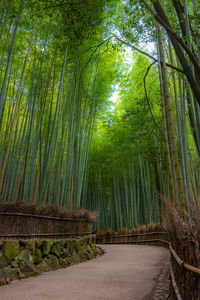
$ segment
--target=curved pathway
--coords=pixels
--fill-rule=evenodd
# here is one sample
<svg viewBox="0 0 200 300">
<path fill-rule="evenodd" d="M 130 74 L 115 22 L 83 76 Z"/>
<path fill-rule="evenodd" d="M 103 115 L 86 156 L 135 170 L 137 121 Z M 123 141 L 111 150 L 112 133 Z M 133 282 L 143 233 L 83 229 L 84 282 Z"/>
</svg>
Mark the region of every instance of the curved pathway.
<svg viewBox="0 0 200 300">
<path fill-rule="evenodd" d="M 159 274 L 168 255 L 168 251 L 163 248 L 151 246 L 129 245 L 106 245 L 102 246 L 106 253 L 102 256 L 96 259 L 79 264 L 71 266 L 67 268 L 49 272 L 36 277 L 32 277 L 19 281 L 15 281 L 7 285 L 0 287 L 0 299 L 5 300 L 93 300 L 149 300 Z"/>
</svg>

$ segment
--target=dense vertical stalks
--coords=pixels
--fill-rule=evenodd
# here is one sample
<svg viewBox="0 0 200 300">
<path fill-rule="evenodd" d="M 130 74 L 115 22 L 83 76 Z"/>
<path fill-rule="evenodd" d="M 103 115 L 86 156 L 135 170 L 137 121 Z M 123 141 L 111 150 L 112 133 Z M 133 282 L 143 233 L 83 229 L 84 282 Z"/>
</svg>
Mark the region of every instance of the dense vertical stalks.
<svg viewBox="0 0 200 300">
<path fill-rule="evenodd" d="M 92 66 L 88 65 L 85 71 L 84 81 L 80 76 L 83 66 L 88 58 L 88 53 L 82 54 L 81 46 L 84 42 L 70 40 L 67 30 L 62 41 L 62 47 L 58 46 L 55 33 L 60 25 L 55 18 L 56 14 L 60 15 L 63 9 L 58 7 L 55 13 L 49 13 L 43 18 L 37 13 L 29 19 L 30 11 L 29 4 L 24 0 L 17 3 L 10 3 L 13 1 L 4 0 L 0 13 L 0 38 L 2 42 L 0 57 L 0 64 L 1 68 L 0 79 L 1 86 L 0 103 L 1 152 L 0 159 L 0 193 L 1 201 L 10 201 L 15 202 L 19 200 L 30 201 L 35 204 L 54 204 L 74 208 L 80 206 L 83 187 L 87 175 L 89 148 L 95 110 L 95 88 L 96 76 Z M 88 84 L 88 77 L 87 72 L 92 74 Z M 11 15 L 11 10 L 15 10 L 15 14 Z M 20 50 L 20 58 L 16 53 Z M 93 96 L 88 96 L 86 91 Z M 93 65 L 97 66 L 96 60 Z"/>
<path fill-rule="evenodd" d="M 168 133 L 168 139 L 171 140 L 172 145 L 171 146 L 171 160 L 172 158 L 174 162 L 175 172 L 173 179 L 174 181 L 177 180 L 178 190 L 179 194 L 178 195 L 182 209 L 183 209 L 184 212 L 186 208 L 184 195 L 182 181 L 179 163 L 176 142 L 174 127 L 173 117 L 171 107 L 169 91 L 168 86 L 168 82 L 166 66 L 165 61 L 163 44 L 160 30 L 158 25 L 157 24 L 158 45 L 159 53 L 160 55 L 161 67 L 162 85 L 164 93 L 165 107 L 165 111 L 168 116 L 168 124 L 169 124 L 167 129 Z"/>
</svg>

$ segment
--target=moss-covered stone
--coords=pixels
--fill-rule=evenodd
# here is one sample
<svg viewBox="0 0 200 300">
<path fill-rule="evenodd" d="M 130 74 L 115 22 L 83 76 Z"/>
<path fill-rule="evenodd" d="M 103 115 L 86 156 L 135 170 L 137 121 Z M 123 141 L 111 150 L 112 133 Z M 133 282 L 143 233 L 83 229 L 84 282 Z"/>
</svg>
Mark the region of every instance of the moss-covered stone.
<svg viewBox="0 0 200 300">
<path fill-rule="evenodd" d="M 90 252 L 91 248 L 89 244 L 88 244 L 86 248 L 86 251 L 89 252 Z"/>
<path fill-rule="evenodd" d="M 34 254 L 36 245 L 35 240 L 28 240 L 27 242 L 26 240 L 26 244 L 25 248 L 30 251 L 31 254 Z"/>
<path fill-rule="evenodd" d="M 33 258 L 34 264 L 39 264 L 42 260 L 42 253 L 40 249 L 38 248 L 36 248 L 34 253 L 34 257 Z"/>
<path fill-rule="evenodd" d="M 69 256 L 70 255 L 68 249 L 67 248 L 63 248 L 60 255 L 61 258 L 65 258 Z"/>
<path fill-rule="evenodd" d="M 49 267 L 51 269 L 55 270 L 59 268 L 59 262 L 58 258 L 54 255 L 51 254 L 51 256 L 50 254 L 46 261 L 46 263 Z"/>
<path fill-rule="evenodd" d="M 18 261 L 17 260 L 13 260 L 10 265 L 12 266 L 10 267 L 17 268 L 18 268 Z"/>
<path fill-rule="evenodd" d="M 19 262 L 18 263 L 19 267 L 22 272 L 30 272 L 34 271 L 33 259 L 31 254 L 29 250 L 25 249 L 21 251 L 20 252 L 16 257 L 15 259 Z"/>
<path fill-rule="evenodd" d="M 73 243 L 74 239 L 70 238 L 69 238 L 66 240 L 65 247 L 71 247 Z"/>
<path fill-rule="evenodd" d="M 53 241 L 51 240 L 46 240 L 44 241 L 43 242 L 41 247 L 42 253 L 42 255 L 43 257 L 48 255 L 50 253 L 53 243 Z"/>
<path fill-rule="evenodd" d="M 66 240 L 65 239 L 61 239 L 60 241 L 59 239 L 59 243 L 61 244 L 61 246 L 63 250 Z"/>
<path fill-rule="evenodd" d="M 11 241 L 13 242 L 8 241 L 4 243 L 2 251 L 3 255 L 7 260 L 8 264 L 16 257 L 20 250 L 19 245 L 20 244 L 16 241 Z"/>
<path fill-rule="evenodd" d="M 18 268 L 18 273 L 19 279 L 23 279 L 27 277 L 26 276 L 24 272 L 23 272 L 19 269 Z"/>
<path fill-rule="evenodd" d="M 65 244 L 65 249 L 67 249 L 67 252 L 70 254 L 68 255 L 72 254 L 73 250 L 73 240 L 72 239 L 68 239 Z"/>
<path fill-rule="evenodd" d="M 50 270 L 50 267 L 47 265 L 46 260 L 45 258 L 42 262 L 37 265 L 37 270 L 39 273 L 46 272 Z"/>
<path fill-rule="evenodd" d="M 35 242 L 37 248 L 40 248 L 42 246 L 43 242 L 43 240 L 41 239 L 36 239 Z"/>
<path fill-rule="evenodd" d="M 91 247 L 93 244 L 92 238 L 88 238 L 88 243 Z"/>
<path fill-rule="evenodd" d="M 75 240 L 74 241 L 74 249 L 77 253 L 78 252 L 81 250 L 81 239 L 77 239 Z"/>
<path fill-rule="evenodd" d="M 68 263 L 68 267 L 69 266 L 73 264 L 73 262 L 71 255 L 70 257 L 66 258 L 66 262 Z"/>
<path fill-rule="evenodd" d="M 25 278 L 32 276 L 34 276 L 36 274 L 35 269 L 31 271 L 27 271 L 25 274 Z"/>
<path fill-rule="evenodd" d="M 22 249 L 16 257 L 16 260 L 23 260 L 25 259 L 31 262 L 33 261 L 32 256 L 29 250 L 25 249 L 23 249 L 23 251 Z"/>
<path fill-rule="evenodd" d="M 0 265 L 1 269 L 0 278 L 0 285 L 4 284 L 8 282 L 17 278 L 23 278 L 51 270 L 55 270 L 64 267 L 90 259 L 95 257 L 97 252 L 96 247 L 92 238 L 84 237 L 84 238 L 61 240 L 55 240 L 57 241 L 49 240 L 22 240 L 18 243 L 19 242 L 14 242 L 4 241 L 2 245 L 2 249 L 0 252 Z M 8 254 L 4 258 L 4 253 Z M 21 245 L 21 251 L 19 250 Z M 11 272 L 11 269 L 15 271 Z"/>
<path fill-rule="evenodd" d="M 60 256 L 62 248 L 62 242 L 60 241 L 55 241 L 53 245 L 52 244 L 51 253 L 54 254 L 58 257 Z"/>
<path fill-rule="evenodd" d="M 87 251 L 86 254 L 85 254 L 87 259 L 89 260 L 91 257 L 91 253 Z"/>
<path fill-rule="evenodd" d="M 82 238 L 81 240 L 81 244 L 83 248 L 86 248 L 87 246 L 87 238 Z"/>
<path fill-rule="evenodd" d="M 16 268 L 12 268 L 11 266 L 7 266 L 9 267 L 6 267 L 2 269 L 0 269 L 0 281 L 2 281 L 6 283 L 10 282 L 10 281 L 18 279 L 18 269 Z"/>
<path fill-rule="evenodd" d="M 79 252 L 78 254 L 81 260 L 81 261 L 85 261 L 87 259 L 86 255 L 86 251 L 83 247 Z"/>
<path fill-rule="evenodd" d="M 79 255 L 76 254 L 78 253 L 74 253 L 72 256 L 73 265 L 74 264 L 82 262 L 81 261 L 81 259 Z"/>
<path fill-rule="evenodd" d="M 95 245 L 90 246 L 88 243 L 86 250 L 86 255 L 87 259 L 90 259 L 95 258 L 96 254 L 95 256 L 95 251 L 93 247 Z M 96 247 L 95 248 L 96 250 Z"/>
<path fill-rule="evenodd" d="M 35 269 L 33 264 L 29 262 L 29 261 L 25 259 L 26 260 L 20 260 L 18 265 L 19 265 L 20 270 L 25 273 L 28 272 L 34 272 L 34 268 Z"/>
<path fill-rule="evenodd" d="M 96 254 L 96 245 L 94 244 L 93 243 L 90 247 L 90 249 L 94 252 L 92 253 Z"/>
<path fill-rule="evenodd" d="M 61 268 L 65 267 L 64 268 L 70 265 L 71 265 L 71 261 L 70 261 L 66 258 L 61 258 L 60 256 L 59 260 L 59 264 Z"/>
<path fill-rule="evenodd" d="M 2 254 L 1 252 L 0 255 L 0 268 L 3 268 L 7 266 L 8 264 L 7 260 L 6 259 Z"/>
</svg>

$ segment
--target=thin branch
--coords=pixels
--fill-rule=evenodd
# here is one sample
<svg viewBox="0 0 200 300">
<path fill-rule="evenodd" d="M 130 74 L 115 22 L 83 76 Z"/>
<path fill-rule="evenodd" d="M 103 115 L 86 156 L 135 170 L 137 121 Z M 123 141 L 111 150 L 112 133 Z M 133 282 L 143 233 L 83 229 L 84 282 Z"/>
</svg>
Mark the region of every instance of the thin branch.
<svg viewBox="0 0 200 300">
<path fill-rule="evenodd" d="M 148 57 L 154 61 L 154 62 L 158 62 L 158 59 L 151 55 L 145 52 L 125 41 L 124 41 L 115 35 L 113 35 L 104 40 L 99 44 L 95 46 L 88 48 L 88 50 L 95 47 L 95 48 L 86 64 L 85 65 L 82 70 L 81 73 L 82 74 L 84 70 L 92 59 L 92 58 L 96 52 L 98 48 L 110 40 L 114 38 L 118 41 L 133 49 L 142 54 Z M 166 63 L 166 66 L 179 72 L 184 74 L 184 71 L 168 63 Z"/>
<path fill-rule="evenodd" d="M 171 35 L 181 46 L 186 52 L 191 60 L 195 68 L 200 72 L 200 68 L 198 64 L 198 60 L 196 56 L 188 47 L 185 43 L 172 28 L 171 25 L 167 19 L 165 14 L 159 2 L 159 1 L 154 2 L 154 7 L 161 10 L 160 12 L 164 17 L 164 19 L 161 17 L 157 10 L 156 11 L 149 6 L 145 0 L 141 0 L 146 7 L 152 14 L 159 24 L 162 25 L 169 35 Z M 158 6 L 160 7 L 157 7 Z"/>
<path fill-rule="evenodd" d="M 148 57 L 153 60 L 155 61 L 153 62 L 158 62 L 158 59 L 147 53 L 132 45 L 127 42 L 122 40 L 118 37 L 114 35 L 113 37 L 120 42 L 124 44 L 129 47 L 130 47 L 140 53 Z M 168 63 L 166 63 L 167 66 L 179 72 L 184 73 L 184 71 Z"/>
<path fill-rule="evenodd" d="M 154 60 L 154 62 L 150 64 L 150 65 L 147 69 L 147 71 L 145 75 L 143 81 L 144 79 L 144 86 L 145 94 L 147 101 L 148 106 L 152 117 L 152 119 L 157 128 L 160 130 L 160 129 L 156 122 L 152 112 L 149 100 L 147 95 L 146 84 L 146 78 L 148 74 L 150 69 L 156 62 Z"/>
<path fill-rule="evenodd" d="M 200 89 L 199 84 L 194 75 L 192 71 L 192 69 L 187 60 L 185 56 L 185 54 L 183 50 L 185 50 L 193 64 L 194 65 L 195 73 L 200 79 L 200 66 L 199 66 L 197 61 L 196 60 L 195 54 L 193 54 L 187 46 L 185 48 L 184 43 L 178 35 L 174 32 L 164 11 L 158 0 L 153 1 L 154 7 L 157 11 L 156 11 L 149 6 L 145 0 L 140 0 L 152 14 L 159 24 L 161 24 L 163 28 L 164 28 L 172 43 L 178 58 L 190 85 L 197 102 L 200 106 Z"/>
<path fill-rule="evenodd" d="M 81 71 L 80 76 L 81 77 L 84 70 L 90 62 L 92 59 L 92 58 L 96 52 L 98 48 L 107 42 L 115 36 L 112 36 L 108 38 L 101 42 L 100 44 L 96 45 L 95 49 L 92 53 L 89 59 L 84 66 Z"/>
</svg>

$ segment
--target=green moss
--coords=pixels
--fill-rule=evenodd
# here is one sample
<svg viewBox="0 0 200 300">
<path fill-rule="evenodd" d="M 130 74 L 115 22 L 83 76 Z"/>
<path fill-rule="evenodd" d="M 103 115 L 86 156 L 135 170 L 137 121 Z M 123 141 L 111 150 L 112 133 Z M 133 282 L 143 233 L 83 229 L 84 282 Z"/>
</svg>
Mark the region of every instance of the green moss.
<svg viewBox="0 0 200 300">
<path fill-rule="evenodd" d="M 35 269 L 34 271 L 30 271 L 25 273 L 25 277 L 28 277 L 36 275 L 35 274 Z"/>
<path fill-rule="evenodd" d="M 93 244 L 92 238 L 88 238 L 88 242 L 91 247 Z"/>
<path fill-rule="evenodd" d="M 87 246 L 87 238 L 81 238 L 81 243 L 82 247 L 86 248 Z"/>
<path fill-rule="evenodd" d="M 65 258 L 69 256 L 69 253 L 67 248 L 63 248 L 60 255 L 61 258 Z"/>
<path fill-rule="evenodd" d="M 48 255 L 50 253 L 52 245 L 53 245 L 53 241 L 51 240 L 45 240 L 44 242 L 43 240 L 42 247 L 42 255 L 43 257 Z"/>
<path fill-rule="evenodd" d="M 51 269 L 55 270 L 59 268 L 59 261 L 57 257 L 53 255 L 51 255 L 47 258 L 46 262 L 47 266 Z"/>
<path fill-rule="evenodd" d="M 81 261 L 85 261 L 87 259 L 86 255 L 86 251 L 83 247 L 79 252 L 79 256 L 81 260 Z"/>
<path fill-rule="evenodd" d="M 46 272 L 50 270 L 50 267 L 47 265 L 46 260 L 47 259 L 44 260 L 40 263 L 37 265 L 37 270 L 39 273 Z"/>
<path fill-rule="evenodd" d="M 7 283 L 13 280 L 19 279 L 18 278 L 18 272 L 17 268 L 13 268 L 9 266 L 0 270 L 0 278 L 3 279 L 3 282 Z"/>
<path fill-rule="evenodd" d="M 36 248 L 34 254 L 34 259 L 33 257 L 34 263 L 35 264 L 39 264 L 42 260 L 42 253 L 40 249 L 38 248 Z"/>
<path fill-rule="evenodd" d="M 41 239 L 36 239 L 35 242 L 37 248 L 40 248 L 42 246 L 43 242 L 43 240 Z"/>
<path fill-rule="evenodd" d="M 79 263 L 81 262 L 81 258 L 79 256 L 79 254 L 78 256 L 75 252 L 72 257 L 72 260 L 74 264 Z"/>
<path fill-rule="evenodd" d="M 79 252 L 81 248 L 81 240 L 80 239 L 76 239 L 74 242 L 74 248 L 76 252 Z"/>
<path fill-rule="evenodd" d="M 68 261 L 70 260 L 66 258 L 59 258 L 59 264 L 61 268 L 65 267 L 64 268 L 70 265 L 72 263 Z"/>
<path fill-rule="evenodd" d="M 25 248 L 30 251 L 31 254 L 34 254 L 35 250 L 36 244 L 35 240 L 28 240 L 30 241 L 26 241 L 26 245 Z"/>
<path fill-rule="evenodd" d="M 69 254 L 73 252 L 73 243 L 72 245 L 73 241 L 72 239 L 68 239 L 65 244 L 65 249 L 66 247 L 67 251 Z"/>
<path fill-rule="evenodd" d="M 16 260 L 21 260 L 19 259 L 23 260 L 25 259 L 31 262 L 33 261 L 32 256 L 29 250 L 25 249 L 21 250 L 19 254 L 16 256 Z"/>
<path fill-rule="evenodd" d="M 8 264 L 7 260 L 6 259 L 2 254 L 1 252 L 0 255 L 0 268 L 3 268 L 7 266 Z"/>
<path fill-rule="evenodd" d="M 54 270 L 74 264 L 79 263 L 88 259 L 94 258 L 96 255 L 96 247 L 91 238 L 82 238 L 62 240 L 34 240 L 26 241 L 21 239 L 20 244 L 17 242 L 4 242 L 2 246 L 2 254 L 0 254 L 0 266 L 1 268 L 0 285 L 9 282 L 10 280 L 14 280 L 18 275 L 18 278 L 23 278 L 51 270 Z M 20 251 L 20 246 L 25 248 Z M 10 265 L 11 266 L 7 266 L 9 261 Z M 5 258 L 3 253 L 6 253 Z M 12 269 L 14 271 L 12 274 Z"/>
<path fill-rule="evenodd" d="M 2 252 L 4 257 L 7 259 L 8 264 L 16 257 L 19 252 L 20 248 L 19 249 L 19 245 L 17 241 L 13 241 L 11 242 L 6 242 L 4 243 Z"/>
<path fill-rule="evenodd" d="M 58 257 L 60 256 L 62 248 L 62 242 L 60 241 L 55 241 L 53 245 L 52 244 L 51 253 L 54 254 Z"/>
<path fill-rule="evenodd" d="M 30 272 L 34 271 L 33 259 L 31 254 L 29 250 L 25 249 L 21 251 L 16 257 L 16 259 L 18 262 L 19 267 L 22 272 Z"/>
</svg>

